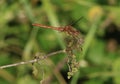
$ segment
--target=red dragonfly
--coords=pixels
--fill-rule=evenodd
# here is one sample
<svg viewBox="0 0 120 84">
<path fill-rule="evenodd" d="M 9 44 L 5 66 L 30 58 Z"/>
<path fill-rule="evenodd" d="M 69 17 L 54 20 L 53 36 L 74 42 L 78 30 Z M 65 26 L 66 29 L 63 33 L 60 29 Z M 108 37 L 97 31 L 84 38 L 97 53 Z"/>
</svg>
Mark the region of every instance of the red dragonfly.
<svg viewBox="0 0 120 84">
<path fill-rule="evenodd" d="M 48 26 L 36 23 L 32 24 L 34 26 L 46 28 L 55 30 L 68 33 L 69 35 L 76 36 L 80 34 L 81 33 L 71 26 L 73 25 L 81 19 L 83 17 L 80 18 L 71 24 L 63 27 L 58 27 Z"/>
</svg>

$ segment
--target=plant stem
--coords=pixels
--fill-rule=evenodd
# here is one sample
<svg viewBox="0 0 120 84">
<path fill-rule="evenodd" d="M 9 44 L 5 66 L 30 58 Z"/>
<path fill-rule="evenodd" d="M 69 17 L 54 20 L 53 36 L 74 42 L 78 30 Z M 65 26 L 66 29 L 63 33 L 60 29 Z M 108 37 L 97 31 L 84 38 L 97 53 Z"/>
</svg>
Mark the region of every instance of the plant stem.
<svg viewBox="0 0 120 84">
<path fill-rule="evenodd" d="M 82 58 L 84 58 L 91 43 L 94 38 L 96 31 L 98 27 L 98 24 L 100 19 L 96 19 L 92 25 L 90 29 L 90 30 L 86 36 L 84 43 L 83 48 Z"/>
<path fill-rule="evenodd" d="M 92 39 L 93 41 L 97 30 L 99 26 L 98 26 L 100 22 L 102 15 L 98 15 L 100 14 L 96 15 L 93 19 L 94 19 L 92 23 L 91 27 L 87 35 L 86 36 L 85 41 L 84 39 L 83 50 L 82 55 L 82 59 L 84 59 L 86 54 L 88 50 L 90 45 L 91 45 Z"/>
<path fill-rule="evenodd" d="M 31 31 L 30 37 L 27 43 L 26 44 L 26 45 L 23 52 L 23 59 L 26 60 L 30 58 L 31 52 L 33 48 L 35 42 L 34 42 L 36 38 L 38 30 L 38 28 L 33 28 Z M 31 22 L 31 23 L 34 22 L 35 18 L 34 17 L 31 9 L 30 4 L 28 4 L 27 0 L 19 0 L 21 4 L 22 4 L 24 9 L 25 9 L 26 14 Z"/>
<path fill-rule="evenodd" d="M 56 26 L 60 26 L 59 22 L 58 21 L 57 16 L 51 3 L 50 0 L 42 0 L 43 4 L 43 7 L 47 15 L 51 25 Z M 62 37 L 61 34 L 60 34 L 57 32 L 53 30 L 55 34 L 60 45 L 63 50 L 65 47 L 65 45 Z"/>
<path fill-rule="evenodd" d="M 41 58 L 31 60 L 27 61 L 25 61 L 17 63 L 7 65 L 1 66 L 0 65 L 0 69 L 2 69 L 15 66 L 22 65 L 30 63 L 34 63 L 38 61 L 43 60 L 51 56 L 61 53 L 65 53 L 65 50 L 61 50 L 59 51 L 53 52 L 49 54 L 44 56 Z"/>
</svg>

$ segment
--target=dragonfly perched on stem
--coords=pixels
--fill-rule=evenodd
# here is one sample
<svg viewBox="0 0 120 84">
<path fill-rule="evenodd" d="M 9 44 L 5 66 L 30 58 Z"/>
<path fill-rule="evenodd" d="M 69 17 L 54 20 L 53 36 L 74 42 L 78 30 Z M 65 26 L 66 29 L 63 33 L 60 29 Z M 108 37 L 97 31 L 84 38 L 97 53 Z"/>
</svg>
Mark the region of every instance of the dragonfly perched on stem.
<svg viewBox="0 0 120 84">
<path fill-rule="evenodd" d="M 77 70 L 79 66 L 79 62 L 77 62 L 76 57 L 74 53 L 74 51 L 78 49 L 79 51 L 79 49 L 82 50 L 81 46 L 83 43 L 83 39 L 82 39 L 79 31 L 72 27 L 72 26 L 78 22 L 78 21 L 82 19 L 82 17 L 79 18 L 79 19 L 74 22 L 73 22 L 70 24 L 66 26 L 62 27 L 58 27 L 48 26 L 36 23 L 35 23 L 31 25 L 44 28 L 56 30 L 62 32 L 64 32 L 68 34 L 66 46 L 66 53 L 68 56 L 68 62 L 67 62 L 69 69 L 68 75 L 68 79 L 71 78 L 71 77 Z"/>
</svg>

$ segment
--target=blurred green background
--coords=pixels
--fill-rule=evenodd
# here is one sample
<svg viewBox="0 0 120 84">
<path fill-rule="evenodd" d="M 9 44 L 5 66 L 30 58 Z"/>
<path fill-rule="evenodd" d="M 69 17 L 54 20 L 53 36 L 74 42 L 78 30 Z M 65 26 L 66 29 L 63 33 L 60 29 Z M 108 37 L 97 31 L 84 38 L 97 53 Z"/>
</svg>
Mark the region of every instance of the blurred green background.
<svg viewBox="0 0 120 84">
<path fill-rule="evenodd" d="M 40 63 L 22 65 L 8 68 L 4 69 L 0 69 L 0 84 L 38 84 L 42 82 L 44 84 L 120 84 L 120 26 L 120 0 L 0 0 L 0 66 L 18 62 L 25 61 L 33 59 L 35 54 L 39 52 L 45 54 L 51 53 L 60 50 L 65 49 L 64 37 L 66 37 L 64 33 L 61 33 L 54 30 L 35 27 L 32 26 L 33 23 L 39 23 L 56 27 L 61 26 L 65 26 L 71 22 L 76 20 L 81 17 L 84 18 L 73 26 L 82 33 L 81 34 L 84 38 L 83 50 L 80 54 L 80 67 L 78 72 L 68 81 L 67 76 L 68 67 L 65 61 L 66 55 L 64 54 L 60 54 L 56 55 L 44 60 L 40 61 Z"/>
</svg>

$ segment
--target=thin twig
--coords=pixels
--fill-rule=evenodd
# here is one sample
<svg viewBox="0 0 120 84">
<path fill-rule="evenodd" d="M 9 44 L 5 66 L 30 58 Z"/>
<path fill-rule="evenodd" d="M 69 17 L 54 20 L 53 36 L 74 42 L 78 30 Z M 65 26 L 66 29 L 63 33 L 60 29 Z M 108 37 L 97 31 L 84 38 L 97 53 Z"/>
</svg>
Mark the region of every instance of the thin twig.
<svg viewBox="0 0 120 84">
<path fill-rule="evenodd" d="M 0 65 L 0 69 L 11 67 L 15 66 L 22 65 L 30 63 L 34 63 L 41 60 L 45 59 L 53 55 L 61 53 L 65 53 L 65 50 L 61 50 L 59 51 L 53 52 L 42 57 L 42 58 L 30 60 L 29 61 L 25 61 L 17 63 L 7 65 L 1 66 Z"/>
</svg>

